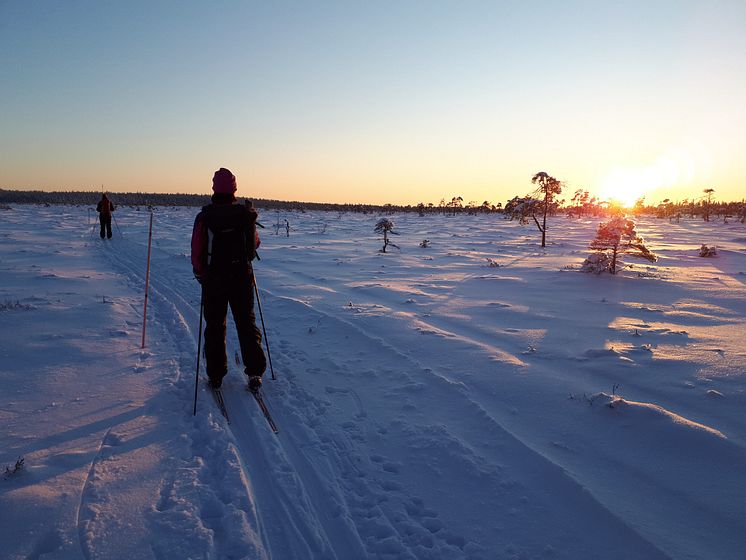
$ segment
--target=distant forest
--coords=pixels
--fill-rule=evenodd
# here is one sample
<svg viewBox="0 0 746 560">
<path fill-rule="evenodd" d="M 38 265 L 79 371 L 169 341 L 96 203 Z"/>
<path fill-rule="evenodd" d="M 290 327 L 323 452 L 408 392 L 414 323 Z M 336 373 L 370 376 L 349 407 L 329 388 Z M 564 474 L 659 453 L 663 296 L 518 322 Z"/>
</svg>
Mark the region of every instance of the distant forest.
<svg viewBox="0 0 746 560">
<path fill-rule="evenodd" d="M 39 204 L 96 205 L 101 197 L 101 192 L 67 191 L 50 192 L 37 190 L 28 191 L 0 189 L 0 204 Z M 210 203 L 210 195 L 187 194 L 129 193 L 109 192 L 108 195 L 115 205 L 155 207 L 172 206 L 183 206 L 200 207 Z M 300 211 L 311 210 L 350 211 L 359 212 L 373 212 L 386 210 L 403 211 L 416 209 L 409 206 L 320 203 L 260 199 L 250 199 L 257 208 Z M 240 201 L 246 200 L 239 196 Z"/>
<path fill-rule="evenodd" d="M 506 218 L 525 220 L 542 212 L 546 205 L 548 215 L 567 214 L 572 217 L 599 216 L 620 211 L 614 205 L 591 196 L 588 191 L 577 190 L 569 201 L 537 192 L 508 200 L 506 204 L 470 201 L 465 203 L 462 197 L 454 197 L 450 200 L 443 199 L 437 204 L 398 205 L 348 204 L 252 199 L 254 206 L 263 209 L 303 212 L 308 211 L 324 211 L 374 213 L 416 212 L 422 215 L 438 213 L 457 214 L 503 213 Z M 724 202 L 714 200 L 714 189 L 705 189 L 704 196 L 694 199 L 673 202 L 667 199 L 658 204 L 648 206 L 643 199 L 638 200 L 634 207 L 624 211 L 629 213 L 654 215 L 660 218 L 678 219 L 682 217 L 701 218 L 706 221 L 721 218 L 727 221 L 730 217 L 746 224 L 746 201 Z M 68 191 L 49 192 L 39 190 L 27 191 L 0 189 L 0 205 L 5 207 L 9 204 L 30 204 L 53 205 L 58 204 L 95 206 L 100 199 L 100 192 Z M 115 205 L 138 207 L 156 207 L 179 206 L 200 207 L 210 203 L 210 196 L 190 194 L 120 193 L 108 193 Z M 240 202 L 247 200 L 239 197 Z"/>
</svg>

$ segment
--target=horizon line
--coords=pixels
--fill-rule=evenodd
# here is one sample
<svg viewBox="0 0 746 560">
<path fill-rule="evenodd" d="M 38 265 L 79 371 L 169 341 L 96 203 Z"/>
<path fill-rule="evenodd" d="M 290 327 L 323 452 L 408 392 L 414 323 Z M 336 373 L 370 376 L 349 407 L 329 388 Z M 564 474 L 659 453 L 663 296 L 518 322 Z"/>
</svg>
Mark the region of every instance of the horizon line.
<svg viewBox="0 0 746 560">
<path fill-rule="evenodd" d="M 449 205 L 445 198 L 440 199 L 446 204 L 442 206 L 434 202 L 404 203 L 346 202 L 287 200 L 270 198 L 243 196 L 236 196 L 236 199 L 242 199 L 274 203 L 304 205 L 339 206 L 384 207 L 389 206 L 394 207 L 417 208 L 421 203 L 427 208 L 438 209 Z M 163 192 L 102 190 L 56 190 L 34 189 L 21 189 L 0 187 L 0 192 L 59 194 L 101 194 L 105 193 L 123 195 L 170 196 L 197 197 L 210 198 L 213 193 Z M 703 196 L 695 198 L 671 201 L 668 197 L 648 204 L 643 204 L 643 207 L 650 207 L 662 205 L 667 199 L 673 205 L 683 204 L 684 201 L 695 203 L 707 198 Z M 605 200 L 599 200 L 595 204 L 602 205 L 617 205 L 623 208 L 631 209 L 635 205 L 627 206 L 613 199 Z M 712 201 L 713 204 L 725 204 L 746 203 L 746 197 L 739 200 L 722 201 Z M 574 206 L 565 204 L 559 208 L 571 208 Z M 490 202 L 493 207 L 498 203 L 503 206 L 502 201 L 494 204 Z M 481 208 L 484 204 L 478 204 L 475 208 Z M 453 200 L 460 197 L 452 197 Z M 469 208 L 467 205 L 461 208 Z"/>
</svg>

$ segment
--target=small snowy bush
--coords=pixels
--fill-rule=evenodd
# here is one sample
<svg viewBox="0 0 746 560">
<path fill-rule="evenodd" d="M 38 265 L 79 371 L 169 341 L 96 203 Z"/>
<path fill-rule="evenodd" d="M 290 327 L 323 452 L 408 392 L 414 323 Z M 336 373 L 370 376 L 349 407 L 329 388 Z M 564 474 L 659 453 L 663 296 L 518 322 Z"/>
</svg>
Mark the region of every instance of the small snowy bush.
<svg viewBox="0 0 746 560">
<path fill-rule="evenodd" d="M 506 219 L 513 220 L 518 219 L 520 224 L 527 224 L 529 221 L 529 217 L 534 217 L 536 213 L 541 212 L 541 201 L 533 198 L 531 196 L 521 197 L 517 196 L 507 202 L 504 208 L 503 214 Z M 537 220 L 537 226 L 540 227 Z"/>
<path fill-rule="evenodd" d="M 7 466 L 5 467 L 4 478 L 6 479 L 20 471 L 23 467 L 25 461 L 23 457 L 19 457 L 16 461 L 14 467 Z"/>
<path fill-rule="evenodd" d="M 428 248 L 430 245 L 430 241 L 427 239 L 423 239 L 423 241 L 418 245 L 422 248 Z"/>
<path fill-rule="evenodd" d="M 699 256 L 702 257 L 713 257 L 717 256 L 717 250 L 716 246 L 708 247 L 709 246 L 703 244 L 700 249 Z"/>
<path fill-rule="evenodd" d="M 634 221 L 623 216 L 616 216 L 607 222 L 599 224 L 596 236 L 590 244 L 589 248 L 596 251 L 585 260 L 581 267 L 581 271 L 599 274 L 603 272 L 616 273 L 619 254 L 625 254 L 653 262 L 657 262 L 657 256 L 650 251 L 645 245 L 643 238 L 636 233 Z"/>
<path fill-rule="evenodd" d="M 33 306 L 26 304 L 21 304 L 17 299 L 15 302 L 8 300 L 3 301 L 5 302 L 0 302 L 0 312 L 12 310 L 33 310 L 34 308 Z"/>
<path fill-rule="evenodd" d="M 605 252 L 599 252 L 597 253 L 593 253 L 587 257 L 581 266 L 580 270 L 583 272 L 599 274 L 610 271 L 611 267 L 611 257 Z"/>
</svg>

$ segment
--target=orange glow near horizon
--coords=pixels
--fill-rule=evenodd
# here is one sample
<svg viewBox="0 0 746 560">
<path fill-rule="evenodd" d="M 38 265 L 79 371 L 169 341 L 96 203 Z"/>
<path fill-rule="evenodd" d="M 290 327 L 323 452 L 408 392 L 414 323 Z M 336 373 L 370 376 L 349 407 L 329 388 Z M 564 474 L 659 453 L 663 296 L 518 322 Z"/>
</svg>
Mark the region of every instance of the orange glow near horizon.
<svg viewBox="0 0 746 560">
<path fill-rule="evenodd" d="M 598 193 L 602 200 L 612 201 L 630 209 L 641 198 L 646 198 L 646 203 L 652 203 L 651 198 L 676 198 L 671 192 L 681 189 L 690 190 L 697 176 L 708 171 L 709 165 L 705 152 L 689 148 L 669 152 L 659 157 L 649 164 L 636 166 L 617 166 L 608 171 L 599 184 Z"/>
<path fill-rule="evenodd" d="M 631 170 L 620 169 L 616 169 L 607 175 L 602 184 L 599 191 L 599 197 L 603 200 L 616 203 L 626 208 L 632 207 L 638 199 L 646 195 L 649 189 L 649 185 L 644 182 L 638 174 Z"/>
</svg>

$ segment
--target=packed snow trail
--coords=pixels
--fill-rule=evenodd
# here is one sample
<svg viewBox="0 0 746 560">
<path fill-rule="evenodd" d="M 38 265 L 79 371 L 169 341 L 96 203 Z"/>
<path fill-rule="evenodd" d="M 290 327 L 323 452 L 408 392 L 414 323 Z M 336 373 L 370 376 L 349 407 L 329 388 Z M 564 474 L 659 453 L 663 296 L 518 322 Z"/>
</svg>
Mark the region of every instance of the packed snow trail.
<svg viewBox="0 0 746 560">
<path fill-rule="evenodd" d="M 350 324 L 289 299 L 278 299 L 265 290 L 267 315 L 272 317 L 270 336 L 281 345 L 276 369 L 283 372 L 277 383 L 268 381 L 266 391 L 281 424 L 293 427 L 278 437 L 271 434 L 251 397 L 241 390 L 243 379 L 235 374 L 226 379 L 224 395 L 233 423 L 230 430 L 220 422 L 213 428 L 233 432 L 223 436 L 235 442 L 241 468 L 242 486 L 256 512 L 266 554 L 276 558 L 343 558 L 364 556 L 402 558 L 478 558 L 492 555 L 490 531 L 485 531 L 484 508 L 491 512 L 497 532 L 509 535 L 507 549 L 537 554 L 561 543 L 566 555 L 618 541 L 617 550 L 638 550 L 647 557 L 665 557 L 618 521 L 559 470 L 503 430 L 460 386 L 427 370 L 377 337 L 372 338 Z M 168 323 L 170 334 L 183 354 L 195 349 L 196 335 L 189 326 L 198 324 L 198 292 L 185 260 L 155 249 L 151 271 L 152 321 Z M 111 265 L 129 276 L 135 284 L 142 281 L 144 247 L 121 239 L 116 252 L 109 252 Z M 449 486 L 442 503 L 428 504 L 417 493 L 424 487 Z M 320 355 L 308 356 L 306 341 L 292 339 L 310 335 L 302 320 L 318 325 L 313 334 Z M 524 544 L 541 525 L 546 543 L 530 551 Z M 578 518 L 594 528 L 593 544 L 589 544 L 587 533 L 577 533 Z M 546 495 L 561 496 L 561 503 L 572 504 L 572 515 L 546 499 Z M 361 365 L 385 360 L 384 375 Z M 437 468 L 417 458 L 416 450 L 426 451 L 425 456 L 442 465 Z M 341 340 L 356 352 L 351 355 L 336 351 Z M 183 401 L 191 376 L 180 375 Z M 207 404 L 203 390 L 201 414 L 217 412 Z M 432 411 L 432 404 L 454 401 L 447 409 Z M 389 415 L 399 405 L 404 414 Z M 500 501 L 485 505 L 486 496 Z M 475 513 L 469 503 L 482 503 Z M 231 333 L 229 342 L 235 347 L 235 335 Z M 463 502 L 454 508 L 453 498 Z"/>
<path fill-rule="evenodd" d="M 248 463 L 250 467 L 239 467 L 245 493 L 252 503 L 254 494 L 261 496 L 266 504 L 260 508 L 260 527 L 254 529 L 263 534 L 269 555 L 278 558 L 331 558 L 336 557 L 313 515 L 311 506 L 304 496 L 304 491 L 280 449 L 273 440 L 276 436 L 272 434 L 255 401 L 243 388 L 243 375 L 226 378 L 223 394 L 234 424 L 234 437 L 223 433 L 212 434 L 218 440 L 231 439 L 241 453 L 241 463 Z M 196 355 L 196 333 L 190 329 L 190 325 L 198 326 L 198 287 L 189 273 L 184 272 L 181 278 L 173 276 L 174 258 L 154 249 L 151 267 L 150 291 L 150 307 L 152 314 L 148 322 L 167 324 L 175 345 L 180 348 L 185 372 L 177 376 L 182 401 L 191 402 L 194 379 L 190 371 L 195 365 L 189 354 Z M 117 243 L 114 250 L 105 247 L 104 252 L 112 266 L 128 276 L 133 284 L 144 283 L 143 267 L 145 251 L 142 246 L 125 239 Z M 214 416 L 218 411 L 204 387 L 199 387 L 198 415 Z M 345 557 L 349 551 L 360 551 L 359 543 L 344 546 L 340 557 Z M 214 489 L 216 494 L 235 492 L 235 488 Z M 211 431 L 226 432 L 218 423 L 211 426 Z M 191 300 L 181 293 L 193 293 Z M 330 532 L 335 537 L 340 533 L 339 529 Z M 210 434 L 198 434 L 199 438 L 210 437 Z M 220 470 L 221 465 L 211 465 L 212 469 Z M 203 461 L 211 461 L 212 457 L 204 456 Z M 263 453 L 257 453 L 257 449 L 264 449 Z"/>
</svg>

